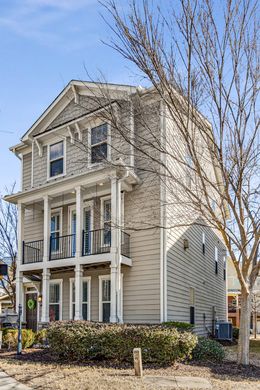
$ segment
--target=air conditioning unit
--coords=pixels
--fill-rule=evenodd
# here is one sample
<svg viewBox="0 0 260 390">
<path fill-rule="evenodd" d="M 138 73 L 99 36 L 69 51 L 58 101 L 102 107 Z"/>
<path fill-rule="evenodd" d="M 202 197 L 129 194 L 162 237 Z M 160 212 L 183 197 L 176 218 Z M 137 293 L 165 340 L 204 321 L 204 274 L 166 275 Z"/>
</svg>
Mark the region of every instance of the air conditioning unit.
<svg viewBox="0 0 260 390">
<path fill-rule="evenodd" d="M 222 340 L 228 340 L 232 341 L 233 334 L 232 323 L 228 322 L 220 321 L 216 323 L 216 331 L 215 335 L 217 339 Z"/>
</svg>

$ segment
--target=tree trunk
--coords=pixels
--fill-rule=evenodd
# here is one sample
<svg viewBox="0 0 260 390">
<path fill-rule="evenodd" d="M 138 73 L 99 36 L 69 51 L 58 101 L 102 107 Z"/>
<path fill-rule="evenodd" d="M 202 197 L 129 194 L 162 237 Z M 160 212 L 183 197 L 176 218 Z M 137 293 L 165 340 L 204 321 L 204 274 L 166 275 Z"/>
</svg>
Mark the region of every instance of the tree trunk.
<svg viewBox="0 0 260 390">
<path fill-rule="evenodd" d="M 244 292 L 242 288 L 241 293 L 241 307 L 240 328 L 239 332 L 238 353 L 238 363 L 241 364 L 245 365 L 249 365 L 249 353 L 250 331 L 250 326 L 251 304 L 251 294 L 248 294 L 245 290 Z"/>
</svg>

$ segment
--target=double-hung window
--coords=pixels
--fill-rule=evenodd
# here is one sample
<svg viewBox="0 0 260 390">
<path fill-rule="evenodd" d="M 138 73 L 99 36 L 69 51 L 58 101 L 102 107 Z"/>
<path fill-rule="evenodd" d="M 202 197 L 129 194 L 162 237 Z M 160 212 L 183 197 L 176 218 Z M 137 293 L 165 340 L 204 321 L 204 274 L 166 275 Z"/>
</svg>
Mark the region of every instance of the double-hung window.
<svg viewBox="0 0 260 390">
<path fill-rule="evenodd" d="M 49 313 L 50 321 L 56 321 L 61 320 L 61 293 L 62 295 L 61 287 L 62 285 L 60 281 L 51 281 L 49 287 Z"/>
<path fill-rule="evenodd" d="M 103 205 L 103 219 L 104 235 L 103 242 L 104 240 L 104 245 L 106 245 L 110 246 L 111 244 L 111 199 L 106 199 L 108 200 L 104 200 Z"/>
<path fill-rule="evenodd" d="M 89 305 L 90 291 L 90 278 L 83 278 L 82 285 L 82 316 L 83 320 L 90 320 L 90 309 Z M 71 319 L 74 319 L 75 315 L 75 280 L 71 278 Z"/>
<path fill-rule="evenodd" d="M 65 142 L 61 141 L 56 143 L 49 146 L 49 177 L 53 177 L 64 174 L 64 143 Z"/>
<path fill-rule="evenodd" d="M 99 126 L 98 126 L 91 129 L 91 163 L 97 163 L 107 159 L 108 155 L 108 127 L 106 123 L 103 124 Z"/>
</svg>

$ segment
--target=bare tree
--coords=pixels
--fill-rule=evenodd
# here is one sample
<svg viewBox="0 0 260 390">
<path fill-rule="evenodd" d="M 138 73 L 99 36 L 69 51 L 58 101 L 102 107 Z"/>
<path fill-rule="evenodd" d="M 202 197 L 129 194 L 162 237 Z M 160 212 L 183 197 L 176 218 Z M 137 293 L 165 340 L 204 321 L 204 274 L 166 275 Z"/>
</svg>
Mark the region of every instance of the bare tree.
<svg viewBox="0 0 260 390">
<path fill-rule="evenodd" d="M 8 275 L 3 277 L 4 278 L 0 281 L 0 285 L 3 290 L 9 297 L 11 301 L 14 309 L 15 307 L 15 279 L 16 267 L 17 245 L 17 223 L 18 217 L 17 210 L 16 206 L 10 203 L 4 201 L 0 197 L 0 262 L 8 265 Z M 8 193 L 13 193 L 15 187 L 15 183 L 11 189 Z"/>
<path fill-rule="evenodd" d="M 160 6 L 145 0 L 141 3 L 131 0 L 125 14 L 114 0 L 103 3 L 109 14 L 109 24 L 113 32 L 113 37 L 109 45 L 137 67 L 144 81 L 152 87 L 148 92 L 159 97 L 161 107 L 155 106 L 151 110 L 160 109 L 161 115 L 174 130 L 170 133 L 164 134 L 147 125 L 146 117 L 152 115 L 144 101 L 147 90 L 140 89 L 135 98 L 135 120 L 145 128 L 146 133 L 132 135 L 130 127 L 121 118 L 107 89 L 100 87 L 99 94 L 104 100 L 102 115 L 110 121 L 114 129 L 132 148 L 143 164 L 143 169 L 159 177 L 167 192 L 167 202 L 180 205 L 178 219 L 180 225 L 199 223 L 212 227 L 220 234 L 235 267 L 241 287 L 241 315 L 238 357 L 238 363 L 249 364 L 249 341 L 252 292 L 260 267 L 258 254 L 259 238 L 259 165 L 260 154 L 259 141 L 259 114 L 256 109 L 259 102 L 259 17 L 258 3 L 252 0 L 225 0 L 215 3 L 209 0 L 181 0 Z M 213 165 L 213 171 L 208 170 Z"/>
</svg>

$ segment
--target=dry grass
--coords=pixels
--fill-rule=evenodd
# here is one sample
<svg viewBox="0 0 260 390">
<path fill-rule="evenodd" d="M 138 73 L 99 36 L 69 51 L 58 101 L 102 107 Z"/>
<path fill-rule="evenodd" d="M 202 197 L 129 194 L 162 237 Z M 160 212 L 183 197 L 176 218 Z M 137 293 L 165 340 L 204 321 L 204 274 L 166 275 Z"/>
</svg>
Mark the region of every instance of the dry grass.
<svg viewBox="0 0 260 390">
<path fill-rule="evenodd" d="M 144 383 L 133 375 L 133 369 L 128 366 L 117 368 L 102 364 L 91 364 L 87 365 L 81 364 L 64 364 L 54 360 L 48 351 L 29 350 L 22 356 L 17 358 L 15 354 L 10 352 L 0 352 L 0 368 L 23 383 L 39 390 L 48 390 L 46 389 L 59 390 L 71 389 L 80 390 L 133 390 L 140 389 L 151 390 L 160 389 L 157 384 L 156 387 Z M 164 368 L 146 367 L 144 371 L 144 375 L 155 376 L 194 376 L 207 378 L 212 383 L 213 389 L 228 390 L 237 390 L 244 389 L 253 390 L 260 389 L 260 352 L 257 345 L 256 350 L 252 351 L 251 357 L 255 363 L 248 368 L 238 367 L 234 361 L 236 351 L 236 347 L 228 347 L 228 359 L 222 364 L 209 364 L 205 365 L 189 364 L 177 364 L 171 367 Z"/>
</svg>

